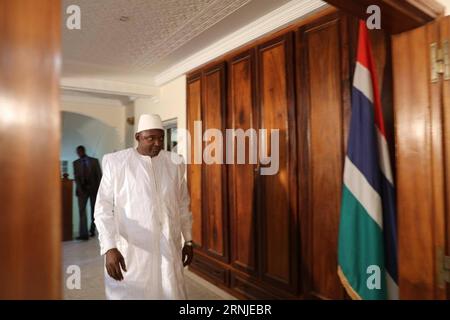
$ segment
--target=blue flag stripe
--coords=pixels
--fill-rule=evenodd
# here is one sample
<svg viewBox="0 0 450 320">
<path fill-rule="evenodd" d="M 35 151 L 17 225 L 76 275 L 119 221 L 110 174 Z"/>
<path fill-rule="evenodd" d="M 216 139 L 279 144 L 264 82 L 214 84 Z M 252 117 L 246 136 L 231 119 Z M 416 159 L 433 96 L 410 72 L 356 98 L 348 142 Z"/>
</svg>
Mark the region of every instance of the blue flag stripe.
<svg viewBox="0 0 450 320">
<path fill-rule="evenodd" d="M 377 193 L 381 195 L 380 178 L 380 169 L 378 163 L 377 133 L 374 124 L 374 109 L 372 104 L 363 93 L 354 87 L 352 88 L 352 114 L 350 126 L 350 132 L 348 146 L 348 156 L 355 165 L 363 174 L 366 178 L 371 186 L 375 189 Z"/>
</svg>

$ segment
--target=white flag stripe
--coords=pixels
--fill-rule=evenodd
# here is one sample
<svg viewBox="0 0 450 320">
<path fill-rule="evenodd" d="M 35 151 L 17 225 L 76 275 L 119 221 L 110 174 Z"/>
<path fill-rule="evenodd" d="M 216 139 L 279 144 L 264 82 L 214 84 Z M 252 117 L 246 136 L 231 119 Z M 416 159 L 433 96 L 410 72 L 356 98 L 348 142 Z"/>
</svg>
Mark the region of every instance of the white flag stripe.
<svg viewBox="0 0 450 320">
<path fill-rule="evenodd" d="M 386 139 L 385 138 L 377 127 L 378 142 L 379 158 L 380 169 L 386 178 L 390 183 L 393 187 L 394 186 L 394 182 L 392 174 L 391 165 L 389 156 L 389 152 Z"/>
<path fill-rule="evenodd" d="M 376 191 L 369 183 L 365 177 L 347 156 L 345 160 L 344 177 L 344 183 L 353 195 L 358 200 L 368 213 L 373 220 L 378 224 L 381 230 L 383 229 L 382 225 L 382 204 L 381 199 L 379 195 Z"/>
<path fill-rule="evenodd" d="M 391 300 L 399 300 L 399 290 L 398 286 L 387 271 L 386 269 L 386 280 L 388 299 Z"/>
<path fill-rule="evenodd" d="M 354 75 L 353 86 L 363 93 L 373 105 L 374 98 L 373 100 L 373 89 L 370 71 L 368 69 L 358 62 L 357 61 Z"/>
</svg>

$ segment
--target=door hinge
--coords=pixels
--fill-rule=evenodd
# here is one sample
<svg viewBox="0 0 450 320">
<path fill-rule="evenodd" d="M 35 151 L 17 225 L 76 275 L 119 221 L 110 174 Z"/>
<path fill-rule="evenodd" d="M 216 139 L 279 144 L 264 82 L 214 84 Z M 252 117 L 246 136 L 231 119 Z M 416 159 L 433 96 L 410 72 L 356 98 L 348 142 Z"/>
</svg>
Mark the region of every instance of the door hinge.
<svg viewBox="0 0 450 320">
<path fill-rule="evenodd" d="M 449 44 L 449 40 L 444 40 L 441 47 L 438 46 L 438 43 L 432 43 L 430 47 L 431 47 L 430 57 L 431 59 L 431 80 L 433 84 L 439 81 L 439 75 L 443 75 L 445 80 L 450 80 L 450 67 Z"/>
<path fill-rule="evenodd" d="M 438 247 L 437 250 L 436 260 L 437 274 L 438 285 L 439 287 L 444 289 L 446 283 L 450 283 L 450 256 L 446 256 L 444 255 L 444 251 L 442 247 Z"/>
</svg>

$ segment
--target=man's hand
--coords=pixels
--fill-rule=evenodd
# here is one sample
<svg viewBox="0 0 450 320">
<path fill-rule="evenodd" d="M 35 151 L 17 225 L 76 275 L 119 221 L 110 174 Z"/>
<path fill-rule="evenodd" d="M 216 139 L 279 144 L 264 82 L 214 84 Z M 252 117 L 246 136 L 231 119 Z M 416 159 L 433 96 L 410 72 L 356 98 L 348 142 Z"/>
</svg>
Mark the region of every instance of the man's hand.
<svg viewBox="0 0 450 320">
<path fill-rule="evenodd" d="M 123 280 L 123 276 L 121 271 L 121 267 L 126 273 L 126 268 L 125 261 L 122 255 L 117 248 L 109 249 L 106 253 L 106 260 L 105 265 L 109 276 L 118 281 L 119 281 Z"/>
<path fill-rule="evenodd" d="M 183 249 L 182 250 L 182 256 L 183 266 L 186 266 L 191 264 L 193 257 L 193 246 L 191 245 L 184 245 Z"/>
</svg>

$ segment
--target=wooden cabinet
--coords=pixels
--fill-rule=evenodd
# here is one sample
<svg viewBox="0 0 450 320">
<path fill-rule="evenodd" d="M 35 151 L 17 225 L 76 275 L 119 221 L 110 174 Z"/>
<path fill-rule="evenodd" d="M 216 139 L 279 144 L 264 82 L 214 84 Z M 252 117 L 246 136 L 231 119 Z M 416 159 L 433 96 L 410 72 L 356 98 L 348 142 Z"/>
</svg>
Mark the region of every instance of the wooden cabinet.
<svg viewBox="0 0 450 320">
<path fill-rule="evenodd" d="M 344 290 L 337 277 L 337 244 L 343 167 L 350 109 L 351 76 L 354 66 L 354 51 L 356 47 L 357 20 L 349 18 L 337 12 L 332 12 L 255 42 L 191 73 L 187 80 L 188 127 L 193 135 L 193 119 L 203 119 L 203 129 L 215 128 L 223 133 L 224 143 L 234 142 L 226 151 L 234 151 L 227 165 L 191 164 L 189 169 L 196 248 L 196 256 L 190 269 L 241 298 L 259 299 L 278 298 L 312 298 L 345 299 Z M 278 168 L 275 174 L 265 176 L 261 171 L 267 168 L 257 151 L 255 163 L 250 145 L 252 135 L 257 138 L 259 152 L 261 145 L 261 129 L 278 129 L 278 150 L 269 149 L 269 155 L 278 151 Z M 378 44 L 387 40 L 383 37 L 375 36 L 375 47 L 382 54 L 388 49 Z M 237 145 L 244 143 L 244 163 L 238 163 Z M 233 139 L 226 139 L 225 128 L 235 129 Z M 271 146 L 269 134 L 265 141 Z M 204 147 L 212 142 L 205 141 Z M 234 136 L 241 134 L 240 140 Z"/>
<path fill-rule="evenodd" d="M 349 75 L 347 59 L 349 45 L 344 43 L 345 35 L 343 31 L 346 22 L 337 15 L 302 27 L 296 32 L 297 46 L 297 73 L 299 97 L 298 102 L 299 117 L 298 115 L 300 145 L 298 156 L 302 164 L 299 177 L 301 205 L 300 213 L 303 260 L 304 294 L 309 297 L 324 297 L 333 299 L 344 298 L 344 292 L 337 276 L 337 245 L 343 165 L 345 154 L 344 144 L 346 135 L 344 131 L 347 121 L 345 115 L 349 113 L 348 95 L 349 89 Z"/>
<path fill-rule="evenodd" d="M 296 199 L 297 188 L 296 177 L 296 154 L 295 107 L 293 69 L 293 34 L 291 32 L 262 44 L 257 47 L 258 75 L 258 87 L 257 91 L 260 129 L 265 129 L 269 132 L 274 129 L 279 131 L 278 164 L 278 173 L 264 176 L 259 170 L 259 177 L 260 197 L 258 203 L 260 222 L 260 258 L 262 279 L 266 282 L 292 292 L 296 292 L 297 287 L 296 276 L 298 272 L 297 264 L 298 242 Z M 266 144 L 271 145 L 269 136 Z M 264 144 L 260 138 L 259 145 Z M 275 150 L 271 150 L 272 156 Z"/>
<path fill-rule="evenodd" d="M 222 148 L 217 140 L 219 136 L 225 136 L 225 105 L 226 101 L 225 80 L 225 63 L 220 63 L 204 70 L 202 77 L 203 81 L 202 93 L 203 103 L 202 113 L 204 134 L 204 153 L 211 156 L 211 163 L 205 163 L 202 170 L 203 176 L 203 196 L 202 211 L 204 212 L 205 232 L 205 249 L 208 254 L 224 262 L 228 262 L 228 227 L 226 181 L 226 168 L 223 164 L 225 154 L 223 141 Z M 207 129 L 218 130 L 221 134 L 208 137 Z"/>
<path fill-rule="evenodd" d="M 191 210 L 193 217 L 193 227 L 192 234 L 193 240 L 198 246 L 203 247 L 203 228 L 202 205 L 202 173 L 201 166 L 202 153 L 195 149 L 195 144 L 202 146 L 202 140 L 196 142 L 194 139 L 197 134 L 195 125 L 199 123 L 200 124 L 199 131 L 202 131 L 201 122 L 202 118 L 201 111 L 201 74 L 195 74 L 188 78 L 187 83 L 187 128 L 191 135 L 191 142 L 188 148 L 188 159 L 191 159 L 191 163 L 188 166 L 187 173 L 188 187 L 190 192 L 191 202 Z"/>
<path fill-rule="evenodd" d="M 271 285 L 292 292 L 297 292 L 298 246 L 296 212 L 296 158 L 295 117 L 293 65 L 293 34 L 289 33 L 227 58 L 229 79 L 229 102 L 227 110 L 227 128 L 240 129 L 246 140 L 234 139 L 234 164 L 228 164 L 228 177 L 231 253 L 231 266 L 236 272 L 232 274 L 233 285 L 246 283 L 247 288 L 256 286 L 238 275 L 240 271 L 250 276 L 250 280 L 257 283 L 256 287 L 264 287 L 269 292 Z M 279 130 L 279 157 L 277 174 L 264 176 L 261 171 L 263 164 L 252 162 L 250 139 L 253 133 L 260 147 L 261 141 L 259 134 L 263 128 L 270 134 L 272 128 Z M 245 142 L 245 163 L 238 164 L 237 148 L 240 140 Z M 270 136 L 267 135 L 267 146 L 271 145 Z M 265 293 L 260 297 L 273 296 L 273 294 Z"/>
<path fill-rule="evenodd" d="M 217 135 L 208 136 L 208 129 L 218 130 L 221 135 L 225 136 L 226 76 L 226 64 L 220 63 L 189 76 L 187 80 L 187 103 L 188 107 L 187 118 L 187 127 L 192 139 L 188 157 L 193 162 L 188 167 L 188 186 L 191 197 L 191 210 L 193 214 L 193 238 L 198 252 L 202 252 L 208 257 L 224 262 L 228 262 L 229 256 L 228 236 L 227 193 L 226 181 L 227 177 L 226 167 L 221 164 L 225 153 L 219 146 L 216 140 Z M 207 164 L 203 163 L 203 154 L 208 154 L 210 158 Z M 200 268 L 205 265 L 206 257 L 197 263 Z"/>
<path fill-rule="evenodd" d="M 202 186 L 201 202 L 197 191 L 191 191 L 193 198 L 194 221 L 202 220 L 204 238 L 199 239 L 197 250 L 198 258 L 191 268 L 211 280 L 211 268 L 232 270 L 233 285 L 250 288 L 264 288 L 256 290 L 252 297 L 275 297 L 272 287 L 295 294 L 298 289 L 298 252 L 299 244 L 297 215 L 296 146 L 293 52 L 294 33 L 289 33 L 268 41 L 248 50 L 229 57 L 226 61 L 206 67 L 188 78 L 188 129 L 193 128 L 193 120 L 198 118 L 198 102 L 201 96 L 201 115 L 204 130 L 213 128 L 221 131 L 226 138 L 225 127 L 240 130 L 245 137 L 243 141 L 233 136 L 233 165 L 203 164 L 201 183 L 195 177 L 196 164 L 189 171 L 193 177 L 189 188 Z M 253 133 L 258 144 L 260 129 L 267 129 L 267 145 L 271 146 L 270 135 L 272 129 L 278 129 L 279 143 L 277 173 L 272 175 L 263 175 L 261 169 L 264 164 L 252 162 L 250 137 Z M 245 146 L 245 163 L 239 165 L 237 148 L 240 140 Z M 225 265 L 215 264 L 216 260 L 227 263 Z M 219 157 L 226 161 L 225 153 Z M 258 149 L 256 149 L 256 160 L 258 160 Z M 207 140 L 204 145 L 206 151 L 208 144 Z M 269 155 L 276 150 L 269 150 Z"/>
<path fill-rule="evenodd" d="M 233 159 L 236 164 L 228 166 L 229 213 L 230 219 L 231 265 L 235 268 L 256 277 L 257 273 L 257 256 L 258 217 L 256 213 L 257 193 L 257 176 L 256 172 L 257 164 L 250 161 L 250 151 L 249 144 L 250 138 L 245 139 L 245 163 L 238 164 L 237 145 L 233 147 L 234 155 Z M 255 63 L 255 50 L 251 49 L 233 57 L 228 61 L 229 69 L 229 100 L 227 118 L 227 128 L 242 129 L 243 134 L 254 128 L 258 128 L 259 124 L 255 102 L 255 88 L 256 84 Z"/>
</svg>

